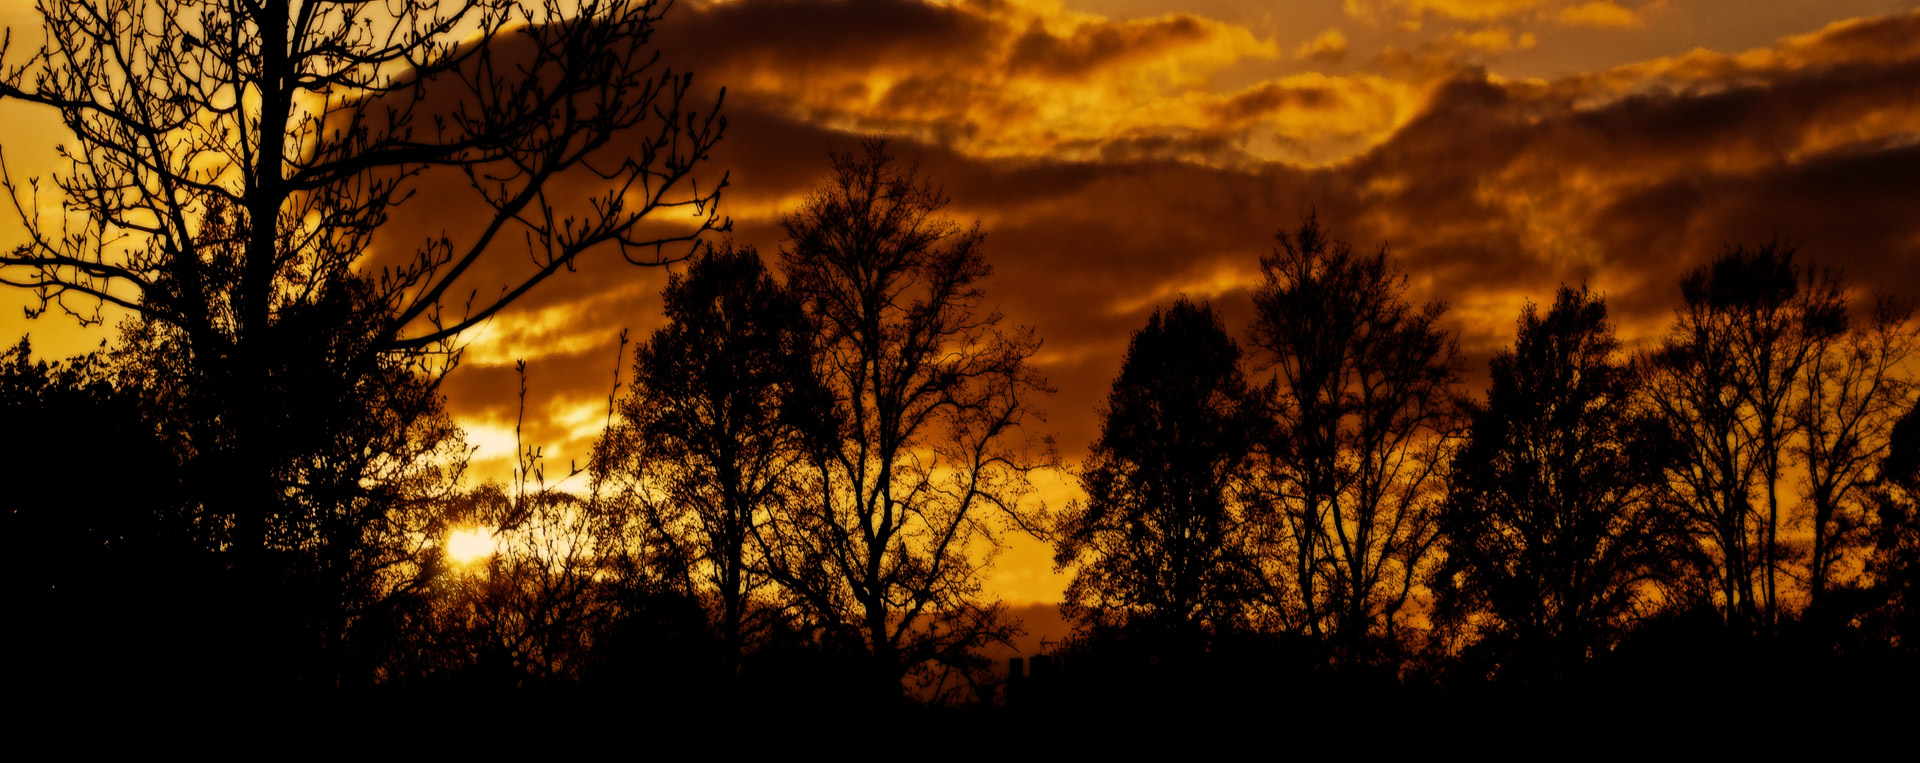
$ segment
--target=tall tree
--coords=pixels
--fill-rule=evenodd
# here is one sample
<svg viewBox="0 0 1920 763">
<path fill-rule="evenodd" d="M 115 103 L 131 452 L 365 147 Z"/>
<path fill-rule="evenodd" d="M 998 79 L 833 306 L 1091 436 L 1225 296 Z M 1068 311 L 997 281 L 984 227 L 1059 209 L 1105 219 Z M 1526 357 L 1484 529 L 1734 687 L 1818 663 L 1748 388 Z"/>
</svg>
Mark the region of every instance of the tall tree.
<svg viewBox="0 0 1920 763">
<path fill-rule="evenodd" d="M 1846 307 L 1838 281 L 1830 271 L 1796 265 L 1794 247 L 1775 243 L 1751 249 L 1737 247 L 1716 260 L 1704 282 L 1691 287 L 1731 320 L 1736 350 L 1740 356 L 1746 402 L 1752 413 L 1752 428 L 1758 451 L 1758 466 L 1766 497 L 1766 511 L 1761 520 L 1765 537 L 1759 545 L 1762 578 L 1761 615 L 1769 628 L 1777 624 L 1781 609 L 1780 576 L 1788 560 L 1779 533 L 1787 518 L 1783 513 L 1780 486 L 1790 439 L 1795 434 L 1794 396 L 1818 349 L 1845 330 Z"/>
<path fill-rule="evenodd" d="M 1031 530 L 1037 526 L 1026 500 L 1029 472 L 1038 462 L 1025 426 L 1037 418 L 1030 398 L 1049 389 L 1027 362 L 1039 346 L 1030 329 L 1005 330 L 1000 313 L 982 308 L 982 283 L 991 272 L 981 254 L 979 228 L 962 229 L 940 213 L 948 200 L 912 167 L 896 164 L 881 141 L 869 140 L 860 152 L 834 156 L 834 177 L 784 222 L 790 243 L 781 251 L 789 285 L 806 306 L 816 338 L 816 366 L 830 403 L 825 425 L 816 429 L 814 453 L 818 482 L 808 499 L 784 506 L 763 535 L 772 573 L 834 637 L 868 656 L 880 696 L 900 698 L 903 677 L 931 666 L 966 664 L 973 648 L 1011 634 L 999 606 L 980 599 L 981 574 L 998 548 L 997 534 L 1008 522 Z"/>
<path fill-rule="evenodd" d="M 1713 550 L 1702 560 L 1714 581 L 1714 597 L 1729 623 L 1771 629 L 1781 612 L 1780 571 L 1791 558 L 1779 534 L 1784 521 L 1779 485 L 1796 428 L 1794 396 L 1819 348 L 1845 329 L 1846 309 L 1837 281 L 1830 272 L 1796 266 L 1792 247 L 1772 244 L 1752 249 L 1734 246 L 1710 263 L 1690 272 L 1681 283 L 1683 301 L 1665 342 L 1649 359 L 1653 375 L 1649 399 L 1662 419 L 1668 445 L 1669 483 L 1693 518 L 1694 530 Z"/>
<path fill-rule="evenodd" d="M 1623 359 L 1602 299 L 1584 289 L 1561 288 L 1545 317 L 1530 303 L 1520 316 L 1515 344 L 1491 360 L 1492 385 L 1485 404 L 1474 409 L 1470 432 L 1452 469 L 1451 496 L 1441 515 L 1440 536 L 1447 557 L 1438 580 L 1437 620 L 1460 626 L 1477 613 L 1492 616 L 1482 628 L 1505 677 L 1550 682 L 1578 665 L 1594 650 L 1604 650 L 1633 619 L 1661 599 L 1655 585 L 1671 574 L 1673 528 L 1658 489 L 1659 468 L 1635 448 L 1635 420 L 1640 373 Z"/>
<path fill-rule="evenodd" d="M 1163 313 L 1157 310 L 1133 339 L 1102 414 L 1103 425 L 1080 477 L 1088 498 L 1065 512 L 1056 528 L 1056 564 L 1076 571 L 1062 606 L 1068 616 L 1090 626 L 1121 625 L 1171 636 L 1176 649 L 1198 650 L 1209 633 L 1245 628 L 1255 617 L 1264 592 L 1258 560 L 1257 504 L 1249 504 L 1247 490 L 1254 456 L 1271 421 L 1261 396 L 1247 382 L 1240 367 L 1241 353 L 1210 306 L 1181 300 Z"/>
<path fill-rule="evenodd" d="M 1295 583 L 1291 617 L 1296 629 L 1334 641 L 1349 660 L 1371 661 L 1375 647 L 1399 634 L 1398 617 L 1430 565 L 1445 456 L 1462 428 L 1459 403 L 1452 389 L 1462 373 L 1455 342 L 1437 323 L 1446 306 L 1434 301 L 1416 309 L 1404 299 L 1406 277 L 1390 264 L 1385 246 L 1370 255 L 1356 255 L 1346 243 L 1333 239 L 1310 214 L 1295 233 L 1277 233 L 1278 249 L 1261 261 L 1265 282 L 1254 296 L 1257 314 L 1251 337 L 1276 372 L 1279 437 L 1285 444 L 1273 471 L 1291 537 L 1287 552 Z"/>
<path fill-rule="evenodd" d="M 331 567 L 366 548 L 329 549 L 336 539 L 359 537 L 373 517 L 338 502 L 415 452 L 385 444 L 421 436 L 434 415 L 434 379 L 457 355 L 452 341 L 593 249 L 613 249 L 643 265 L 679 256 L 659 249 L 713 228 L 718 185 L 690 189 L 692 174 L 722 132 L 716 113 L 691 110 L 688 77 L 664 70 L 647 44 L 666 4 L 640 0 L 548 1 L 538 8 L 496 0 L 379 3 L 230 0 L 44 0 L 38 6 L 45 34 L 30 50 L 12 33 L 0 55 L 0 96 L 52 108 L 74 135 L 53 183 L 64 213 L 45 217 L 40 185 L 3 178 L 27 241 L 0 254 L 0 283 L 35 292 L 39 311 L 59 307 L 86 321 L 101 321 L 103 304 L 131 311 L 147 351 L 162 351 L 180 417 L 163 423 L 183 451 L 212 547 L 229 550 L 258 602 L 281 600 L 264 587 L 289 564 Z M 477 213 L 413 249 L 383 232 L 394 208 L 430 186 Z M 493 292 L 477 264 L 517 250 L 532 263 Z M 691 224 L 649 228 L 640 221 L 676 205 L 693 212 Z"/>
<path fill-rule="evenodd" d="M 1864 321 L 1853 324 L 1843 333 L 1823 334 L 1814 348 L 1793 400 L 1793 419 L 1800 432 L 1800 445 L 1794 450 L 1805 470 L 1802 509 L 1795 518 L 1810 525 L 1813 534 L 1807 561 L 1808 610 L 1818 611 L 1829 588 L 1836 584 L 1835 576 L 1844 557 L 1866 545 L 1871 524 L 1870 490 L 1885 471 L 1879 468 L 1894 446 L 1893 430 L 1903 410 L 1912 404 L 1915 387 L 1910 364 L 1920 346 L 1920 329 L 1914 325 L 1912 304 L 1882 299 Z"/>
<path fill-rule="evenodd" d="M 811 333 L 798 300 L 771 276 L 752 247 L 735 248 L 730 242 L 706 250 L 683 275 L 673 275 L 663 293 L 667 323 L 635 351 L 633 390 L 618 406 L 620 420 L 601 441 L 596 468 L 624 506 L 648 514 L 647 527 L 689 547 L 685 556 L 704 571 L 704 586 L 718 598 L 718 630 L 725 643 L 728 676 L 737 668 L 751 597 L 765 582 L 755 540 L 775 501 L 792 500 L 806 454 L 804 435 L 818 419 L 823 401 L 811 367 Z"/>
</svg>

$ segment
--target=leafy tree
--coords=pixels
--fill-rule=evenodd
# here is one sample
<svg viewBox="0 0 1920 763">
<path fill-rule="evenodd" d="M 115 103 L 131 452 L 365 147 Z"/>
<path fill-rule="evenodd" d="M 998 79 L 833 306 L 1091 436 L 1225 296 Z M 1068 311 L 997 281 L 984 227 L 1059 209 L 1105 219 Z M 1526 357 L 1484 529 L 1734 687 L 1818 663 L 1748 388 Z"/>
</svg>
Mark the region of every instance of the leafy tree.
<svg viewBox="0 0 1920 763">
<path fill-rule="evenodd" d="M 1563 677 L 1596 651 L 1604 651 L 1628 625 L 1662 600 L 1656 586 L 1672 574 L 1675 532 L 1658 490 L 1659 468 L 1635 448 L 1640 371 L 1622 360 L 1603 300 L 1585 290 L 1562 287 L 1545 317 L 1530 303 L 1521 312 L 1515 344 L 1491 360 L 1492 386 L 1485 404 L 1474 409 L 1469 435 L 1454 463 L 1451 497 L 1440 515 L 1440 537 L 1447 558 L 1439 576 L 1437 619 L 1458 628 L 1475 615 L 1491 615 L 1480 628 L 1498 653 L 1503 676 L 1543 682 Z"/>
<path fill-rule="evenodd" d="M 0 637 L 0 646 L 23 660 L 9 684 L 21 693 L 58 697 L 103 683 L 159 681 L 189 686 L 190 671 L 176 667 L 224 647 L 194 599 L 195 589 L 207 583 L 205 571 L 180 551 L 192 548 L 192 527 L 180 515 L 175 455 L 142 415 L 138 396 L 114 383 L 109 360 L 102 351 L 59 362 L 33 361 L 30 341 L 24 339 L 0 356 L 0 415 L 9 436 L 0 439 L 0 462 L 7 465 L 8 488 L 0 492 L 0 578 L 11 626 Z"/>
<path fill-rule="evenodd" d="M 812 372 L 809 329 L 799 301 L 770 276 L 754 249 L 726 244 L 710 249 L 694 261 L 685 275 L 673 275 L 663 295 L 668 323 L 633 355 L 634 387 L 618 407 L 619 421 L 601 441 L 596 468 L 621 505 L 645 515 L 643 530 L 684 548 L 681 555 L 718 599 L 718 630 L 726 645 L 726 675 L 732 675 L 739 661 L 754 593 L 766 584 L 756 543 L 774 502 L 791 500 L 807 452 L 803 438 L 823 402 Z"/>
<path fill-rule="evenodd" d="M 1910 655 L 1920 654 L 1920 403 L 1913 404 L 1892 429 L 1888 450 L 1878 465 L 1877 484 L 1873 496 L 1877 516 L 1873 528 L 1873 545 L 1866 569 L 1874 578 L 1879 606 L 1865 618 L 1867 628 L 1885 644 Z"/>
<path fill-rule="evenodd" d="M 1271 420 L 1260 395 L 1248 385 L 1240 368 L 1241 352 L 1210 307 L 1181 300 L 1163 313 L 1157 310 L 1133 339 L 1102 414 L 1103 425 L 1080 477 L 1088 499 L 1069 508 L 1056 527 L 1056 564 L 1076 570 L 1062 606 L 1068 616 L 1090 626 L 1126 626 L 1137 631 L 1159 631 L 1174 638 L 1177 649 L 1198 651 L 1209 632 L 1245 629 L 1255 617 L 1264 589 L 1257 560 L 1256 508 L 1245 495 L 1256 451 Z"/>
<path fill-rule="evenodd" d="M 1282 548 L 1295 585 L 1288 615 L 1292 628 L 1334 642 L 1349 661 L 1368 662 L 1401 632 L 1400 614 L 1431 565 L 1437 507 L 1443 496 L 1442 468 L 1451 445 L 1462 429 L 1460 407 L 1452 390 L 1462 373 L 1455 342 L 1437 323 L 1446 306 L 1433 301 L 1417 309 L 1404 300 L 1405 276 L 1389 264 L 1384 246 L 1372 255 L 1356 255 L 1347 244 L 1333 239 L 1310 214 L 1295 233 L 1277 233 L 1279 249 L 1261 261 L 1265 282 L 1254 296 L 1257 313 L 1251 337 L 1275 372 L 1280 449 L 1272 469 L 1277 501 L 1288 525 L 1289 544 Z"/>
<path fill-rule="evenodd" d="M 1000 313 L 981 309 L 982 283 L 991 272 L 981 255 L 982 232 L 962 229 L 940 214 L 947 197 L 885 153 L 883 141 L 868 141 L 861 152 L 834 156 L 834 177 L 784 222 L 790 243 L 781 251 L 789 286 L 805 305 L 816 340 L 816 369 L 829 402 L 826 420 L 812 434 L 813 481 L 805 498 L 780 506 L 762 534 L 771 574 L 832 639 L 866 656 L 878 696 L 898 701 L 907 675 L 933 676 L 932 667 L 976 667 L 972 649 L 1012 634 L 999 605 L 980 600 L 981 573 L 998 549 L 997 535 L 1006 522 L 1035 529 L 1033 512 L 1023 503 L 1036 460 L 1024 426 L 1037 418 L 1030 398 L 1049 389 L 1027 362 L 1039 345 L 1029 329 L 1005 331 Z"/>
</svg>

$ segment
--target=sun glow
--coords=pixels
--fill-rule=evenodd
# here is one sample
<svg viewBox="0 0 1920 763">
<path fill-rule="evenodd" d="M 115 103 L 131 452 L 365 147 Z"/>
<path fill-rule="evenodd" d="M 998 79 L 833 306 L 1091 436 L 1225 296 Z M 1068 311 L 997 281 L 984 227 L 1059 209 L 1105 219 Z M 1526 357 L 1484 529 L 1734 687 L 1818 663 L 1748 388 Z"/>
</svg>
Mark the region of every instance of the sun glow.
<svg viewBox="0 0 1920 763">
<path fill-rule="evenodd" d="M 449 558 L 458 563 L 466 563 L 476 561 L 491 556 L 496 550 L 495 540 L 487 529 L 476 527 L 452 531 L 446 539 L 445 548 Z"/>
</svg>

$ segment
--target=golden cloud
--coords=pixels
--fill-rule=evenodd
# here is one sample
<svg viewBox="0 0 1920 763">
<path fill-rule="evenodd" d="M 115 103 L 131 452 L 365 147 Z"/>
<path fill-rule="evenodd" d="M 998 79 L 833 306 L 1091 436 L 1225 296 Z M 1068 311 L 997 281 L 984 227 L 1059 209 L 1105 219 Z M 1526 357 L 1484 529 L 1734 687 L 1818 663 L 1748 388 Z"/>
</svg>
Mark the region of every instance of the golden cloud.
<svg viewBox="0 0 1920 763">
<path fill-rule="evenodd" d="M 1393 9 L 1412 17 L 1428 14 L 1454 19 L 1472 21 L 1488 21 L 1512 16 L 1535 9 L 1546 0 L 1345 0 L 1344 9 L 1352 17 L 1371 21 L 1379 19 L 1387 9 Z"/>
<path fill-rule="evenodd" d="M 1340 29 L 1335 28 L 1327 30 L 1314 38 L 1303 43 L 1297 48 L 1295 54 L 1295 58 L 1325 63 L 1336 63 L 1344 58 L 1349 48 L 1348 39 Z"/>
<path fill-rule="evenodd" d="M 1641 27 L 1645 25 L 1644 19 L 1637 12 L 1605 0 L 1596 0 L 1566 7 L 1553 17 L 1555 22 L 1563 26 L 1624 29 Z"/>
<path fill-rule="evenodd" d="M 1437 38 L 1434 43 L 1440 47 L 1474 51 L 1486 54 L 1498 54 L 1516 50 L 1532 49 L 1537 43 L 1536 37 L 1529 31 L 1516 36 L 1511 30 L 1503 27 L 1489 27 L 1470 31 L 1455 31 Z"/>
<path fill-rule="evenodd" d="M 854 3 L 748 1 L 699 8 L 685 20 L 672 45 L 694 71 L 728 84 L 729 98 L 837 131 L 890 133 L 988 158 L 1037 157 L 1102 158 L 1156 156 L 1220 163 L 1274 160 L 1326 165 L 1375 145 L 1413 113 L 1423 87 L 1366 75 L 1320 79 L 1296 94 L 1298 83 L 1285 76 L 1222 93 L 1211 81 L 1231 66 L 1281 59 L 1279 46 L 1241 26 L 1187 14 L 1118 20 L 1069 11 L 1052 2 L 922 4 L 913 0 L 864 0 Z M 1346 45 L 1343 33 L 1330 29 L 1302 50 L 1321 61 L 1336 58 Z"/>
</svg>

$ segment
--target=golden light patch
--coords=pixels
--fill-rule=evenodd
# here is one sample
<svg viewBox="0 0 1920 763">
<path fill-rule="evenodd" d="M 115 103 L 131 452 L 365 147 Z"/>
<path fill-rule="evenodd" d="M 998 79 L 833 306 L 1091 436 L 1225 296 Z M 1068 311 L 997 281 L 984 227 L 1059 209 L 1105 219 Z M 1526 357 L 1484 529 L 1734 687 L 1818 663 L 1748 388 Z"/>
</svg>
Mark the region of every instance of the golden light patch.
<svg viewBox="0 0 1920 763">
<path fill-rule="evenodd" d="M 535 311 L 505 311 L 495 316 L 492 321 L 474 332 L 463 354 L 463 362 L 478 365 L 510 365 L 519 360 L 533 361 L 546 356 L 579 354 L 610 345 L 618 331 L 580 331 L 581 326 L 612 326 L 611 322 L 596 320 L 595 316 L 614 311 L 621 305 L 642 299 L 658 288 L 640 280 L 574 301 L 548 306 Z"/>
<path fill-rule="evenodd" d="M 1207 300 L 1240 290 L 1250 291 L 1262 283 L 1264 276 L 1258 267 L 1259 255 L 1252 253 L 1231 258 L 1210 272 L 1188 274 L 1163 283 L 1144 293 L 1121 299 L 1109 305 L 1108 314 L 1117 316 L 1130 315 L 1151 308 L 1167 304 L 1182 296 L 1195 301 Z"/>
<path fill-rule="evenodd" d="M 1518 50 L 1527 50 L 1536 46 L 1538 40 L 1532 32 L 1525 32 L 1516 36 L 1511 30 L 1503 27 L 1489 27 L 1471 31 L 1454 31 L 1437 39 L 1436 43 L 1442 46 L 1475 51 L 1488 54 L 1498 54 Z"/>
<path fill-rule="evenodd" d="M 1301 44 L 1295 51 L 1295 58 L 1326 62 L 1337 62 L 1345 56 L 1349 47 L 1348 37 L 1338 28 L 1325 30 L 1319 35 Z"/>
<path fill-rule="evenodd" d="M 1646 24 L 1639 14 L 1634 11 L 1606 0 L 1596 0 L 1563 8 L 1554 18 L 1556 23 L 1563 26 L 1616 29 L 1639 28 Z"/>
<path fill-rule="evenodd" d="M 448 534 L 444 548 L 449 559 L 460 564 L 469 564 L 492 556 L 497 550 L 497 544 L 491 532 L 484 528 L 474 527 L 456 530 Z"/>
<path fill-rule="evenodd" d="M 1358 19 L 1376 22 L 1389 7 L 1407 15 L 1417 17 L 1424 14 L 1469 21 L 1486 21 L 1515 15 L 1535 8 L 1543 4 L 1545 0 L 1346 0 L 1343 7 L 1348 15 Z"/>
</svg>

